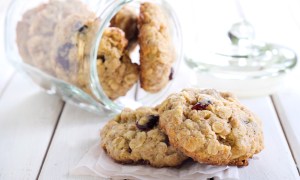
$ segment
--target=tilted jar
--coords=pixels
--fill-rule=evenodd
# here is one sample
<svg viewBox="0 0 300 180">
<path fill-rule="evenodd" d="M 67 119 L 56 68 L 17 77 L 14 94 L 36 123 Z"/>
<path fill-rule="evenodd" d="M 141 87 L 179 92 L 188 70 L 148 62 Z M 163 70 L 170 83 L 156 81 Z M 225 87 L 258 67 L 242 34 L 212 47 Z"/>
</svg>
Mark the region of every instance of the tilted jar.
<svg viewBox="0 0 300 180">
<path fill-rule="evenodd" d="M 6 55 L 10 62 L 20 71 L 26 74 L 50 94 L 57 94 L 67 101 L 89 110 L 99 112 L 106 110 L 117 112 L 121 110 L 126 106 L 135 107 L 142 105 L 151 105 L 155 104 L 160 100 L 162 96 L 166 95 L 173 81 L 176 80 L 176 74 L 183 55 L 182 48 L 182 37 L 180 25 L 175 13 L 171 6 L 165 0 L 154 0 L 150 1 L 134 0 L 46 0 L 33 0 L 29 2 L 21 0 L 13 0 L 9 6 L 6 16 L 5 25 L 5 49 Z M 155 93 L 148 93 L 141 88 L 139 80 L 125 95 L 117 98 L 111 98 L 105 92 L 100 81 L 101 75 L 97 66 L 99 59 L 98 52 L 102 50 L 99 46 L 105 30 L 111 25 L 111 21 L 120 10 L 126 6 L 132 8 L 138 15 L 140 6 L 144 2 L 151 2 L 161 7 L 168 21 L 168 26 L 170 30 L 171 39 L 174 49 L 174 61 L 171 72 L 172 79 L 165 88 Z M 132 49 L 134 49 L 130 56 L 132 60 L 138 62 L 138 57 L 139 51 L 135 44 Z"/>
</svg>

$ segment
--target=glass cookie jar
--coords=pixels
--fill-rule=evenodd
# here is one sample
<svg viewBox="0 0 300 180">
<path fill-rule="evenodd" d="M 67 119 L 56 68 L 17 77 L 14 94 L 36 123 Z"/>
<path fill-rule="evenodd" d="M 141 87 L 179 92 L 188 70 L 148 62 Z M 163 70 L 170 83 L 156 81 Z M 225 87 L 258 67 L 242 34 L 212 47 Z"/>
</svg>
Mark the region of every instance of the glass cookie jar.
<svg viewBox="0 0 300 180">
<path fill-rule="evenodd" d="M 5 49 L 7 57 L 15 67 L 26 74 L 49 93 L 57 94 L 67 101 L 89 110 L 98 112 L 102 112 L 107 110 L 115 112 L 122 110 L 125 106 L 134 107 L 141 105 L 154 105 L 167 92 L 175 78 L 182 56 L 182 40 L 180 26 L 176 15 L 169 4 L 163 0 L 146 1 L 142 0 L 34 0 L 29 2 L 21 0 L 13 0 L 7 12 L 5 30 Z"/>
</svg>

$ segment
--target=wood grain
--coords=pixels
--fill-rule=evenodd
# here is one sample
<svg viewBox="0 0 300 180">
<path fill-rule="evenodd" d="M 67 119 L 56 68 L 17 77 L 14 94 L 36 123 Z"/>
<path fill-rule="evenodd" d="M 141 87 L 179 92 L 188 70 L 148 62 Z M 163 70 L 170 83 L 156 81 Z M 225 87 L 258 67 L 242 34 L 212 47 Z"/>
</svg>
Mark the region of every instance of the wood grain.
<svg viewBox="0 0 300 180">
<path fill-rule="evenodd" d="M 17 74 L 7 88 L 0 100 L 0 153 L 0 179 L 35 179 L 38 173 L 50 140 L 56 122 L 62 106 L 62 102 L 57 97 L 48 95 L 40 90 L 37 85 L 33 84 L 30 80 L 26 79 L 23 74 Z"/>
</svg>

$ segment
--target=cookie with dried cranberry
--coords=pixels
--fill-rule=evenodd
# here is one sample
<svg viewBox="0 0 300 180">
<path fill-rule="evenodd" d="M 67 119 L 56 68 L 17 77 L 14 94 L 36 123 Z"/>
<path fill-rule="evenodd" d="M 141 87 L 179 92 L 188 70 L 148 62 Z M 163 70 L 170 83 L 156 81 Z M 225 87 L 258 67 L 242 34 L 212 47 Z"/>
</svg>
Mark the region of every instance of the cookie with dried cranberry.
<svg viewBox="0 0 300 180">
<path fill-rule="evenodd" d="M 264 146 L 263 141 L 263 135 L 261 122 L 257 117 L 238 101 L 235 97 L 228 93 L 220 92 L 210 89 L 206 90 L 192 89 L 187 89 L 171 95 L 157 108 L 160 114 L 160 126 L 168 136 L 171 144 L 186 155 L 201 163 L 216 165 L 231 165 L 244 166 L 248 165 L 248 159 L 262 150 Z"/>
<path fill-rule="evenodd" d="M 175 60 L 175 54 L 167 19 L 165 14 L 163 10 L 158 6 L 154 4 L 150 3 L 142 3 L 140 9 L 140 15 L 138 21 L 138 27 L 139 31 L 138 42 L 140 46 L 140 61 L 141 71 L 140 76 L 141 86 L 144 90 L 148 92 L 153 93 L 157 92 L 161 90 L 167 85 L 170 80 L 171 68 L 172 65 Z"/>
<path fill-rule="evenodd" d="M 160 118 L 158 113 L 154 108 L 143 107 L 134 111 L 129 109 L 125 109 L 117 116 L 106 124 L 106 125 L 101 131 L 101 145 L 108 155 L 117 162 L 125 164 L 148 164 L 155 167 L 172 167 L 181 165 L 188 157 L 184 155 L 169 144 L 168 138 L 158 127 L 158 122 Z"/>
<path fill-rule="evenodd" d="M 132 63 L 127 51 L 126 50 L 127 44 L 128 46 L 128 41 L 125 37 L 125 33 L 121 29 L 113 27 L 108 27 L 104 32 L 100 44 L 98 51 L 98 55 L 97 66 L 99 78 L 102 87 L 104 91 L 109 98 L 113 100 L 117 98 L 126 94 L 138 80 L 139 72 L 139 68 L 136 63 Z"/>
</svg>

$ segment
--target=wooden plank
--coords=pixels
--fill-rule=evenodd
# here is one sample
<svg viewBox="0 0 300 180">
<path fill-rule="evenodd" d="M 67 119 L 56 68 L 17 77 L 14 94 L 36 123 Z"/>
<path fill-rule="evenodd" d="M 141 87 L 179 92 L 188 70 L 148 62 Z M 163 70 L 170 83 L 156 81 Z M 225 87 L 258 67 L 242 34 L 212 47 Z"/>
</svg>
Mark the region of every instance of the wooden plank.
<svg viewBox="0 0 300 180">
<path fill-rule="evenodd" d="M 298 104 L 300 101 L 300 91 L 294 91 L 290 90 L 290 91 L 283 92 L 273 95 L 273 101 L 276 107 L 276 109 L 280 118 L 282 126 L 283 126 L 285 134 L 288 139 L 290 147 L 292 150 L 296 164 L 297 162 L 298 171 L 300 171 L 300 130 L 299 132 L 300 123 L 299 119 L 300 117 L 300 113 Z"/>
<path fill-rule="evenodd" d="M 296 166 L 289 148 L 281 127 L 272 103 L 271 99 L 268 97 L 259 98 L 244 100 L 242 102 L 261 118 L 263 122 L 263 126 L 265 143 L 265 149 L 261 153 L 256 156 L 259 160 L 251 160 L 249 166 L 239 169 L 240 175 L 240 179 L 246 180 L 247 179 L 260 180 L 275 179 L 294 180 L 300 177 L 299 176 Z"/>
<path fill-rule="evenodd" d="M 72 105 L 66 104 L 54 136 L 52 142 L 51 146 L 49 150 L 40 174 L 39 179 L 45 180 L 60 179 L 97 179 L 92 177 L 82 176 L 69 176 L 70 169 L 74 168 L 79 161 L 83 156 L 99 139 L 99 131 L 101 124 L 105 123 L 106 116 L 101 116 L 91 113 L 87 112 Z"/>
<path fill-rule="evenodd" d="M 298 83 L 300 74 L 300 66 L 298 65 L 293 71 L 286 79 L 285 83 L 283 86 L 282 90 L 272 96 L 273 101 L 276 107 L 277 112 L 281 121 L 281 123 L 284 129 L 285 134 L 288 139 L 290 147 L 291 148 L 296 162 L 298 166 L 298 170 L 300 173 L 300 132 L 297 127 L 300 127 L 300 120 L 299 122 L 300 114 L 299 109 L 297 105 L 300 99 L 300 84 Z M 298 48 L 300 45 L 300 21 L 299 12 L 297 8 L 300 2 L 296 0 L 289 0 L 286 4 L 289 15 L 291 15 L 290 21 L 294 21 L 293 22 L 297 28 L 293 28 L 292 26 L 282 26 L 291 29 L 295 29 L 294 33 L 287 33 L 287 36 L 290 37 L 289 45 L 293 45 L 294 48 L 299 57 L 300 50 L 299 52 Z"/>
<path fill-rule="evenodd" d="M 44 92 L 41 91 L 39 87 L 29 80 L 25 78 L 23 74 L 16 74 L 4 93 L 0 101 L 0 175 L 0 179 L 35 179 L 39 171 L 41 165 L 59 115 L 62 107 L 62 101 L 57 97 L 48 95 Z"/>
</svg>

